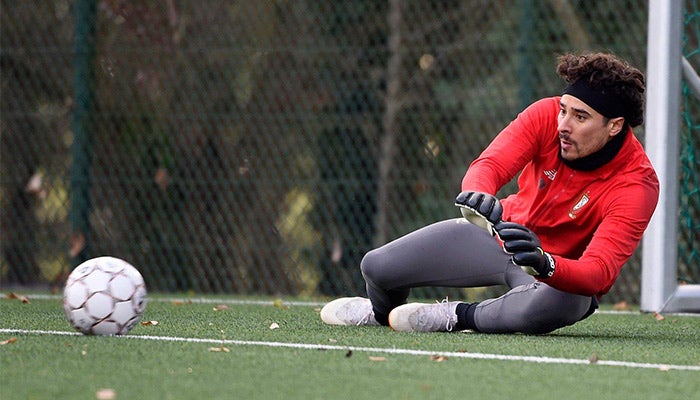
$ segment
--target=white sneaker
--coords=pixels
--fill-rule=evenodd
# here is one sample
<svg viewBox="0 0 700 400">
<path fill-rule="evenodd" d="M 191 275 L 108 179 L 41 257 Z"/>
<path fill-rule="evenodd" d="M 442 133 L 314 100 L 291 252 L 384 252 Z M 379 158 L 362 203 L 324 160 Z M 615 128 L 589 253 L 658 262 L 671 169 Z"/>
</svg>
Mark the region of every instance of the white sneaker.
<svg viewBox="0 0 700 400">
<path fill-rule="evenodd" d="M 320 315 L 323 322 L 330 325 L 359 326 L 376 326 L 381 325 L 375 320 L 371 302 L 369 299 L 361 297 L 346 297 L 334 300 L 325 305 L 321 310 Z"/>
<path fill-rule="evenodd" d="M 452 331 L 457 323 L 456 309 L 459 302 L 449 302 L 446 298 L 441 302 L 437 302 L 434 304 L 410 303 L 394 308 L 389 315 L 389 323 L 391 328 L 396 331 L 403 332 L 437 332 Z"/>
</svg>

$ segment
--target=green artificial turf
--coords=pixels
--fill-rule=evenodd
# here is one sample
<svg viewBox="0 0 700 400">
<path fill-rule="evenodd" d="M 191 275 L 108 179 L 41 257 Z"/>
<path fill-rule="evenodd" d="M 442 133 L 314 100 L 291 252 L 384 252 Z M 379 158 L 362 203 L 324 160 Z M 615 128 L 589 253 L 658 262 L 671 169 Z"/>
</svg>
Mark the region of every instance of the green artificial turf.
<svg viewBox="0 0 700 400">
<path fill-rule="evenodd" d="M 58 298 L 34 299 L 28 304 L 3 296 L 0 304 L 0 356 L 0 399 L 95 399 L 100 397 L 166 399 L 497 399 L 509 398 L 528 399 L 564 398 L 569 399 L 667 399 L 700 398 L 700 346 L 698 341 L 700 318 L 693 316 L 666 316 L 662 321 L 649 314 L 631 313 L 618 314 L 598 313 L 575 325 L 547 335 L 491 335 L 471 333 L 397 333 L 383 327 L 328 327 L 319 320 L 317 303 L 296 305 L 292 300 L 263 299 L 263 304 L 242 304 L 239 297 L 218 297 L 208 302 L 173 301 L 162 296 L 151 296 L 143 320 L 158 322 L 153 325 L 138 325 L 125 337 L 101 337 L 76 335 L 66 321 Z M 517 356 L 514 360 L 478 359 L 479 354 Z M 694 370 L 676 370 L 674 366 L 694 366 Z M 625 363 L 621 365 L 606 365 L 609 361 Z M 570 359 L 583 364 L 569 364 Z"/>
</svg>

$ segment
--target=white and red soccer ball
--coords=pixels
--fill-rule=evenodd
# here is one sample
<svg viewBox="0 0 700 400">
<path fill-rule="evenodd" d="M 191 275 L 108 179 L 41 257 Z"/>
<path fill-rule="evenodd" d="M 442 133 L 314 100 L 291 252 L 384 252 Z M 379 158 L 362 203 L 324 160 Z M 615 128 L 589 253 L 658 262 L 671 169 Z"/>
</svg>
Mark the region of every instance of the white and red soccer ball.
<svg viewBox="0 0 700 400">
<path fill-rule="evenodd" d="M 84 334 L 95 335 L 126 335 L 140 320 L 146 307 L 146 286 L 143 278 L 137 269 L 126 261 L 114 257 L 104 256 L 87 260 L 76 267 L 67 278 L 66 284 L 63 295 L 63 305 L 66 317 L 73 327 Z"/>
</svg>

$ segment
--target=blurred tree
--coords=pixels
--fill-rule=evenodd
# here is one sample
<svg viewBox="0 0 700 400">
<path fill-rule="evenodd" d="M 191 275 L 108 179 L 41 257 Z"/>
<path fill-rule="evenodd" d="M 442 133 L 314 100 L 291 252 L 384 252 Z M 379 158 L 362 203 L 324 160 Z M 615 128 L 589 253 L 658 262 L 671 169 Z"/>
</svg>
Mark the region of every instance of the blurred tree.
<svg viewBox="0 0 700 400">
<path fill-rule="evenodd" d="M 6 267 L 6 276 L 0 268 L 0 283 L 31 284 L 54 278 L 56 273 L 42 273 L 41 265 L 57 260 L 62 261 L 67 254 L 67 233 L 63 233 L 66 222 L 52 212 L 65 206 L 64 192 L 69 155 L 63 134 L 68 129 L 72 67 L 70 53 L 73 25 L 68 4 L 49 2 L 34 4 L 23 2 L 2 2 L 0 14 L 0 113 L 2 120 L 0 131 L 0 237 L 2 252 L 2 265 Z M 52 46 L 43 44 L 51 37 Z M 47 52 L 49 47 L 54 53 Z"/>
<path fill-rule="evenodd" d="M 0 228 L 2 226 L 2 254 L 8 268 L 7 275 L 3 278 L 4 283 L 26 284 L 36 282 L 40 276 L 37 254 L 38 246 L 36 240 L 38 228 L 38 222 L 35 215 L 38 199 L 38 191 L 30 187 L 30 181 L 40 168 L 40 155 L 27 148 L 27 136 L 39 134 L 40 126 L 32 111 L 37 102 L 36 93 L 25 89 L 26 82 L 35 82 L 39 76 L 9 54 L 1 54 L 0 59 L 0 68 L 2 72 L 2 105 L 4 125 L 0 141 L 0 160 L 2 172 L 2 200 Z M 25 149 L 21 153 L 16 149 Z"/>
<path fill-rule="evenodd" d="M 154 288 L 172 290 L 235 291 L 271 293 L 283 288 L 290 292 L 297 291 L 293 273 L 284 269 L 288 259 L 274 223 L 280 211 L 275 200 L 290 187 L 290 181 L 269 179 L 268 170 L 281 168 L 282 154 L 288 154 L 294 130 L 278 131 L 276 140 L 271 142 L 265 127 L 290 106 L 288 82 L 276 74 L 294 73 L 294 68 L 278 70 L 277 66 L 288 54 L 271 52 L 283 19 L 275 2 L 207 3 L 207 8 L 195 3 L 133 1 L 127 3 L 115 0 L 103 2 L 102 40 L 100 47 L 101 63 L 107 66 L 98 77 L 101 115 L 108 116 L 94 148 L 98 157 L 133 160 L 127 170 L 96 167 L 97 179 L 114 181 L 123 185 L 124 202 L 99 201 L 106 209 L 101 214 L 121 216 L 110 220 L 110 235 L 125 239 L 120 246 L 152 279 Z M 101 186 L 94 195 L 101 199 L 109 198 L 114 188 Z M 158 49 L 148 54 L 134 54 L 124 50 L 145 47 Z M 267 279 L 254 278 L 261 271 L 271 271 Z M 112 247 L 102 238 L 96 238 L 106 248 Z"/>
<path fill-rule="evenodd" d="M 380 111 L 382 107 L 381 98 L 384 87 L 384 68 L 386 57 L 385 2 L 362 1 L 338 4 L 329 9 L 320 9 L 316 18 L 326 34 L 322 38 L 327 48 L 338 49 L 347 56 L 340 58 L 333 51 L 324 55 L 323 70 L 319 74 L 325 78 L 322 84 L 332 101 L 325 105 L 325 111 L 334 122 L 332 126 L 319 132 L 315 144 L 315 164 L 319 172 L 319 188 L 312 220 L 321 237 L 321 254 L 318 267 L 320 273 L 318 289 L 323 294 L 332 295 L 364 292 L 364 284 L 359 268 L 362 257 L 372 248 L 375 230 L 374 219 L 377 207 L 377 179 L 378 157 L 377 142 L 381 128 Z"/>
<path fill-rule="evenodd" d="M 363 286 L 358 264 L 366 251 L 435 220 L 459 215 L 451 204 L 467 165 L 529 100 L 558 93 L 562 85 L 552 70 L 556 55 L 582 46 L 616 51 L 638 65 L 645 63 L 645 10 L 634 1 L 429 0 L 287 1 L 96 0 L 98 29 L 95 56 L 95 109 L 90 115 L 92 147 L 89 256 L 104 254 L 121 256 L 142 269 L 152 290 L 257 293 L 359 293 Z M 53 271 L 64 265 L 70 225 L 67 216 L 71 146 L 76 138 L 70 123 L 74 75 L 77 0 L 38 2 L 1 2 L 2 127 L 0 133 L 0 209 L 3 253 L 0 274 L 26 272 L 26 279 L 55 276 Z"/>
</svg>

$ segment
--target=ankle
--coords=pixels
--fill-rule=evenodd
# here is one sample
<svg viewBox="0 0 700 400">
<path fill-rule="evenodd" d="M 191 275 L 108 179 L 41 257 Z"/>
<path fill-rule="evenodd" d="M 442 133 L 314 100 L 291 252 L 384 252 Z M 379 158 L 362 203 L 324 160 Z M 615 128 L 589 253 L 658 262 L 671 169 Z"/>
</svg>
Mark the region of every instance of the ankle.
<svg viewBox="0 0 700 400">
<path fill-rule="evenodd" d="M 373 309 L 374 317 L 375 320 L 381 325 L 385 326 L 389 326 L 389 319 L 388 314 L 382 314 L 378 313 L 376 309 Z"/>
<path fill-rule="evenodd" d="M 478 331 L 476 326 L 474 314 L 478 303 L 459 303 L 456 309 L 457 319 L 457 323 L 455 326 L 455 330 L 469 330 Z"/>
</svg>

